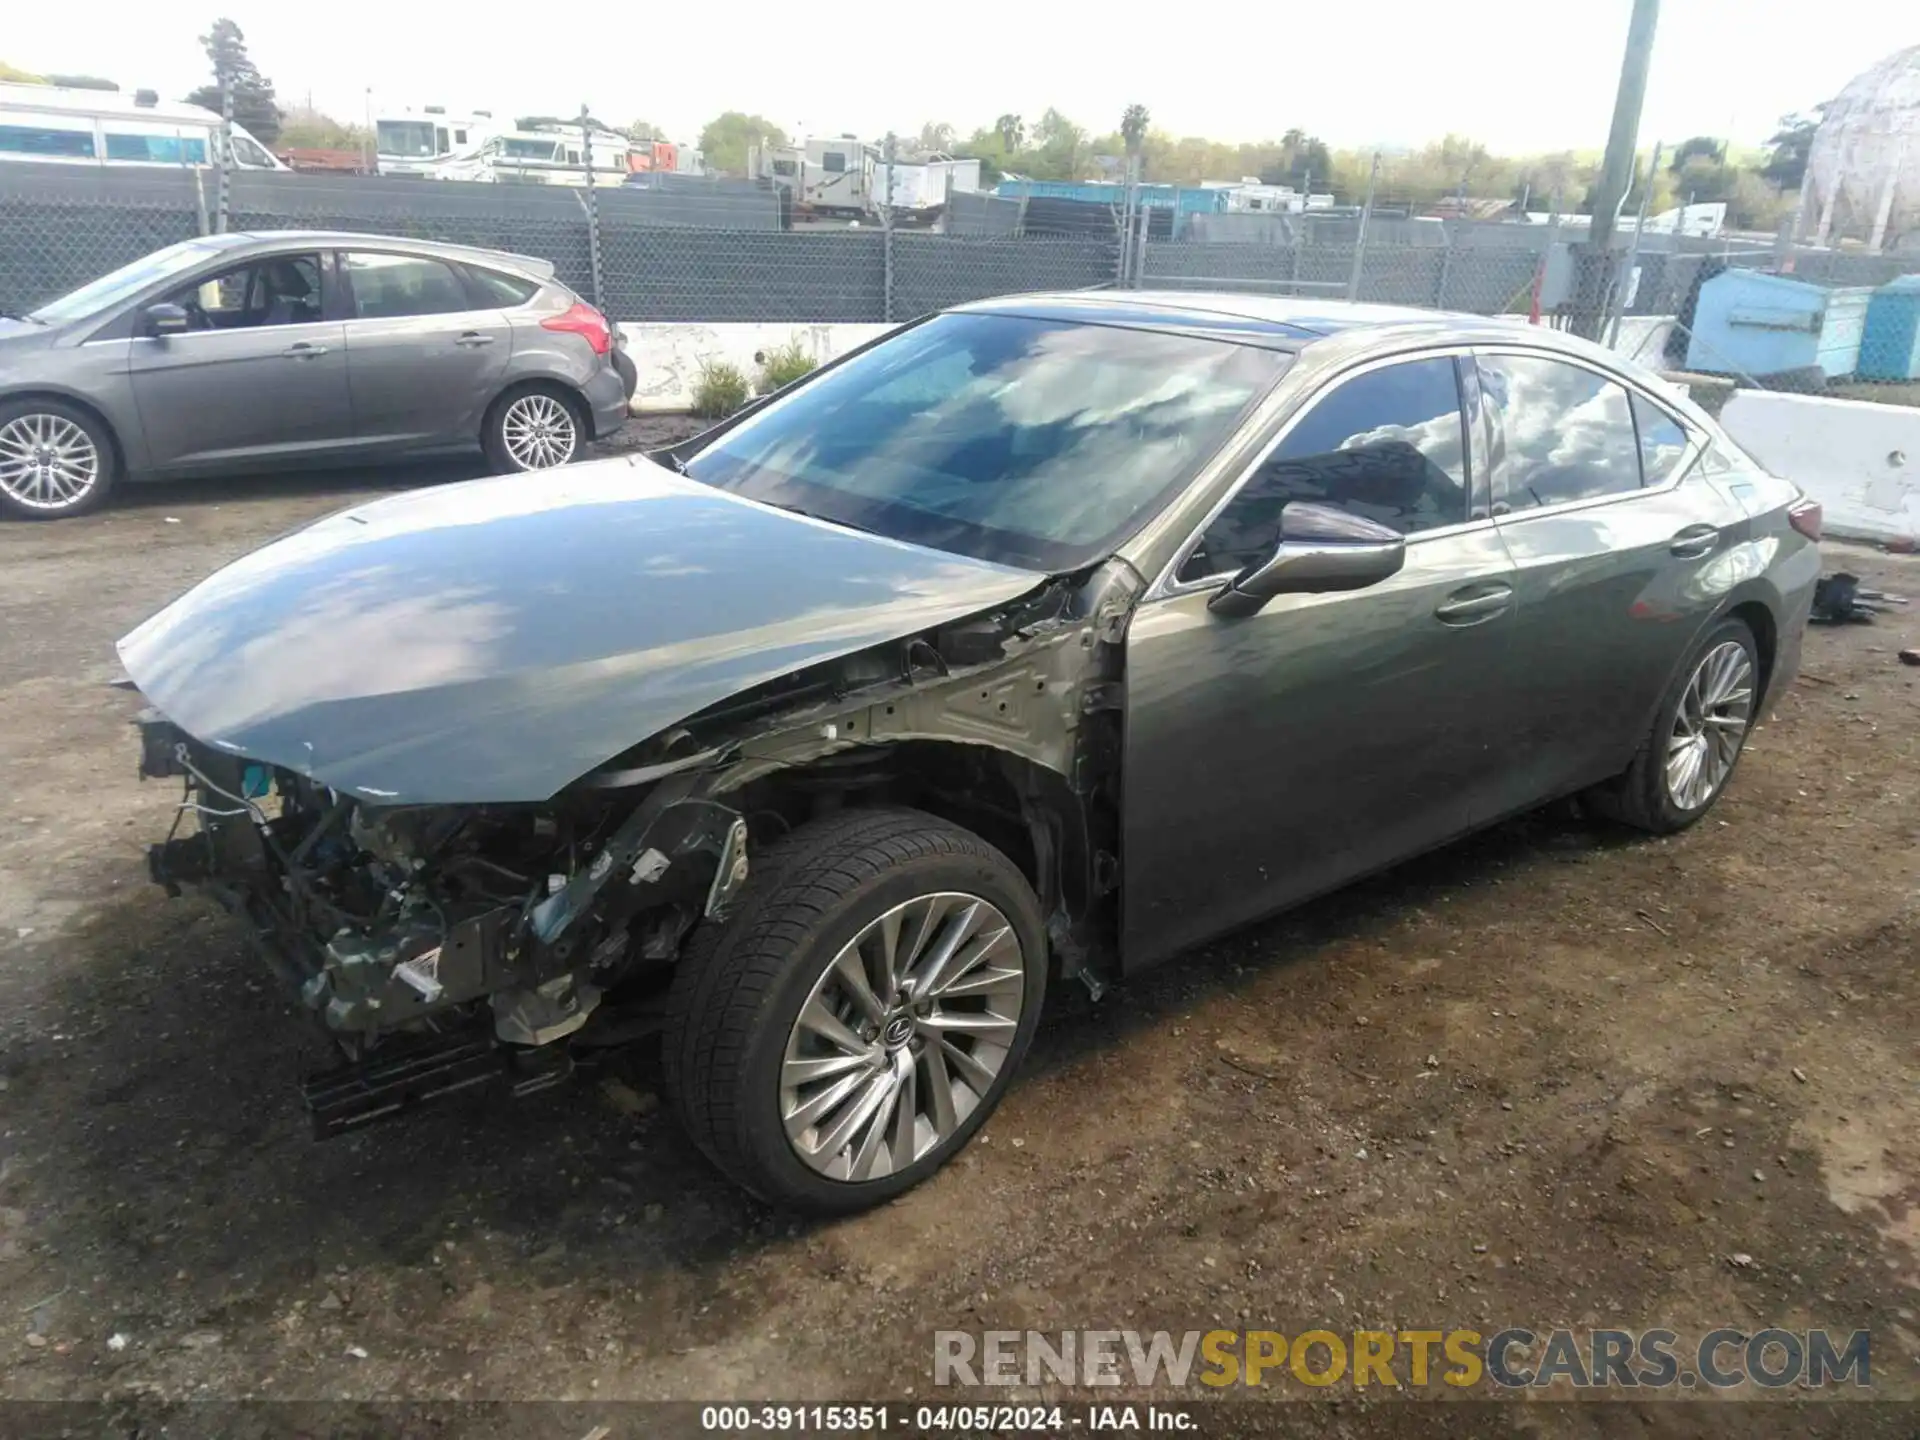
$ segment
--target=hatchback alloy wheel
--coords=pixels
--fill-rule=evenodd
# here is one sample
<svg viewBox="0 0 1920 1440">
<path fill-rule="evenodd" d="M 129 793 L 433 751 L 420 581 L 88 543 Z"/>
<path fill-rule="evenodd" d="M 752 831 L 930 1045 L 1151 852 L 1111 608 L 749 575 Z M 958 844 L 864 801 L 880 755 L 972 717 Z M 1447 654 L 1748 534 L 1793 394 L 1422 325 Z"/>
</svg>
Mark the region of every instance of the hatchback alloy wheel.
<svg viewBox="0 0 1920 1440">
<path fill-rule="evenodd" d="M 0 424 L 0 492 L 23 509 L 51 514 L 71 511 L 84 504 L 100 480 L 102 464 L 99 448 L 84 428 L 65 416 L 32 410 Z"/>
<path fill-rule="evenodd" d="M 579 440 L 579 429 L 571 409 L 555 396 L 536 391 L 520 396 L 509 404 L 501 419 L 501 438 L 508 455 L 516 466 L 523 470 L 545 469 L 565 465 L 573 459 Z"/>
<path fill-rule="evenodd" d="M 1684 811 L 1698 810 L 1714 798 L 1732 771 L 1751 723 L 1754 699 L 1754 670 L 1746 646 L 1728 639 L 1710 649 L 1695 666 L 1676 711 L 1665 762 L 1666 785 L 1672 804 Z"/>
</svg>

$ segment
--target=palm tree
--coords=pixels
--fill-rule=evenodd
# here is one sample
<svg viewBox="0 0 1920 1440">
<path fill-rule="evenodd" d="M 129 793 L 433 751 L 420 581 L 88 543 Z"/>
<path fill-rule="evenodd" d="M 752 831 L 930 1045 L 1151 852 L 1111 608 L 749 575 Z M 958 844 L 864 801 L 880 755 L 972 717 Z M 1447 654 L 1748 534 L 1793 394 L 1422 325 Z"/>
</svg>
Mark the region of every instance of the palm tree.
<svg viewBox="0 0 1920 1440">
<path fill-rule="evenodd" d="M 1123 113 L 1120 130 L 1128 155 L 1134 156 L 1139 154 L 1149 125 L 1149 113 L 1142 104 L 1129 104 Z"/>
<path fill-rule="evenodd" d="M 1001 115 L 996 121 L 994 127 L 1001 139 L 1004 151 L 1010 155 L 1021 149 L 1024 142 L 1024 125 L 1020 115 L 1007 113 Z"/>
</svg>

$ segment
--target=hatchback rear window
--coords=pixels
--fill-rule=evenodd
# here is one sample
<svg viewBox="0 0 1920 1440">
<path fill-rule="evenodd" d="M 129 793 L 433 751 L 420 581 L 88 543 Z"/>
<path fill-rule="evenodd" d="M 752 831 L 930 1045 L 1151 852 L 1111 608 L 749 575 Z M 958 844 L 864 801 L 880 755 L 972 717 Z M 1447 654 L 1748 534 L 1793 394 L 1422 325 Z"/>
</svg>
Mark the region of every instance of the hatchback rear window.
<svg viewBox="0 0 1920 1440">
<path fill-rule="evenodd" d="M 534 282 L 500 272 L 468 266 L 468 273 L 484 294 L 489 304 L 510 307 L 521 305 L 530 300 L 539 288 Z"/>
</svg>

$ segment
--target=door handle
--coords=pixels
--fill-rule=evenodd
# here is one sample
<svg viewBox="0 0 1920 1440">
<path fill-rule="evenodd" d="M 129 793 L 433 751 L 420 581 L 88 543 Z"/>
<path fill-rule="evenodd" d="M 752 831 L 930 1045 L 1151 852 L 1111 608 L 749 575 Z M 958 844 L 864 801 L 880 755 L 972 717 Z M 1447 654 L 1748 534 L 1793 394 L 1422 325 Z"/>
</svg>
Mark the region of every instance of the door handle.
<svg viewBox="0 0 1920 1440">
<path fill-rule="evenodd" d="M 304 359 L 318 358 L 328 353 L 328 347 L 304 342 L 297 342 L 281 353 L 285 358 Z"/>
<path fill-rule="evenodd" d="M 1504 584 L 1472 588 L 1456 592 L 1436 608 L 1434 614 L 1444 624 L 1456 627 L 1475 625 L 1498 616 L 1510 608 L 1513 592 L 1511 587 Z"/>
<path fill-rule="evenodd" d="M 471 348 L 485 346 L 494 343 L 494 337 L 476 332 L 465 332 L 455 340 L 456 345 Z"/>
<path fill-rule="evenodd" d="M 1713 526 L 1703 524 L 1685 527 L 1670 540 L 1670 553 L 1677 558 L 1688 559 L 1701 558 L 1712 552 L 1719 544 L 1720 532 Z"/>
</svg>

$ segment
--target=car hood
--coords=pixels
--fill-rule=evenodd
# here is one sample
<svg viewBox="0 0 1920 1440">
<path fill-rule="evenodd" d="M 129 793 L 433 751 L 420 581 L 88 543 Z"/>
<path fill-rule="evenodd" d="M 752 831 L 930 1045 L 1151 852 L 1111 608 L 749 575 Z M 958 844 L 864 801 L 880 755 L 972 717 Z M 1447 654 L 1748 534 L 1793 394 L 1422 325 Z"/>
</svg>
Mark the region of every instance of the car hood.
<svg viewBox="0 0 1920 1440">
<path fill-rule="evenodd" d="M 734 693 L 808 665 L 921 631 L 1025 595 L 1045 577 L 823 524 L 704 486 L 637 457 L 414 492 L 350 508 L 285 537 L 219 571 L 118 642 L 125 671 L 150 702 L 191 736 L 234 753 L 291 768 L 335 789 L 380 802 L 455 803 L 540 801 L 624 750 Z"/>
</svg>

